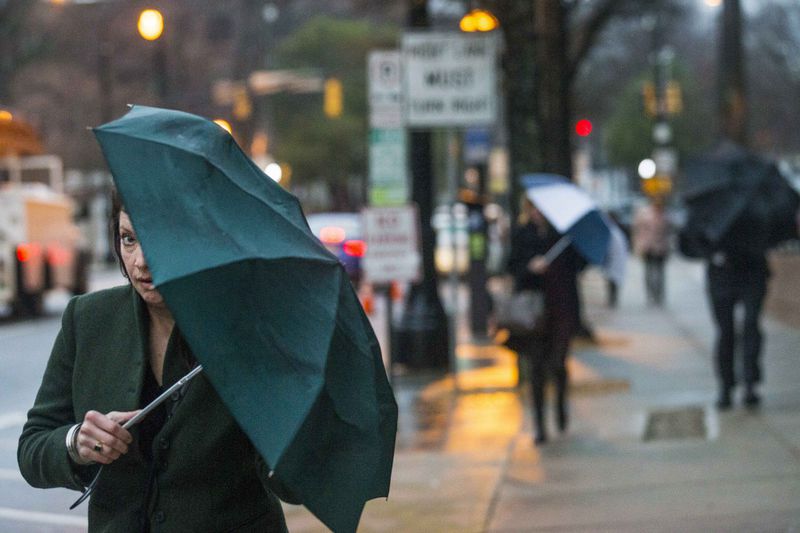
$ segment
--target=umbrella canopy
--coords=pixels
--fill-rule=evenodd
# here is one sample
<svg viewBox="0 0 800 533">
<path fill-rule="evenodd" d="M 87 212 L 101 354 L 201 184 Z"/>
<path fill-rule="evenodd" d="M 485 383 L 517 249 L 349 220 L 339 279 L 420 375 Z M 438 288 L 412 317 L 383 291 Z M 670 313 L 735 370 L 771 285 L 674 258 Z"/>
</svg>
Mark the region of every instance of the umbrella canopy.
<svg viewBox="0 0 800 533">
<path fill-rule="evenodd" d="M 762 253 L 767 249 L 797 236 L 796 219 L 800 198 L 774 164 L 730 142 L 722 142 L 711 152 L 689 161 L 685 167 L 683 179 L 683 198 L 688 208 L 687 222 L 682 235 L 682 249 L 687 255 L 700 257 L 719 249 L 749 253 Z"/>
<path fill-rule="evenodd" d="M 231 136 L 214 123 L 192 114 L 135 105 L 126 116 L 94 129 L 125 206 L 135 226 L 154 281 L 207 376 L 229 410 L 277 476 L 321 520 L 334 531 L 355 531 L 366 500 L 388 495 L 397 421 L 397 407 L 384 370 L 378 343 L 343 268 L 310 232 L 297 199 L 270 179 L 241 151 Z"/>
<path fill-rule="evenodd" d="M 582 189 L 562 176 L 553 174 L 528 174 L 521 177 L 521 181 L 527 196 L 556 230 L 560 233 L 569 236 L 570 241 L 588 262 L 603 267 L 607 275 L 617 282 L 622 283 L 627 255 L 627 244 L 623 233 L 614 223 L 600 211 L 595 201 Z"/>
</svg>

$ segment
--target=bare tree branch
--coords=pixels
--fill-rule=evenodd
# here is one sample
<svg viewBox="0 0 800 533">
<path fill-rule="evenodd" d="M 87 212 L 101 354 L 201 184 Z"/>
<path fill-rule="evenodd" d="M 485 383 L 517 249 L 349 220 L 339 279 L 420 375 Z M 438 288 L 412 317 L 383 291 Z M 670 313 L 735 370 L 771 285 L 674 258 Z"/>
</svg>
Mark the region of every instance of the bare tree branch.
<svg viewBox="0 0 800 533">
<path fill-rule="evenodd" d="M 613 16 L 620 3 L 618 0 L 603 0 L 580 29 L 574 33 L 574 45 L 572 48 L 572 52 L 568 57 L 568 63 L 566 67 L 566 76 L 569 84 L 574 78 L 578 68 L 581 62 L 586 56 L 596 42 L 599 35 L 609 21 Z"/>
</svg>

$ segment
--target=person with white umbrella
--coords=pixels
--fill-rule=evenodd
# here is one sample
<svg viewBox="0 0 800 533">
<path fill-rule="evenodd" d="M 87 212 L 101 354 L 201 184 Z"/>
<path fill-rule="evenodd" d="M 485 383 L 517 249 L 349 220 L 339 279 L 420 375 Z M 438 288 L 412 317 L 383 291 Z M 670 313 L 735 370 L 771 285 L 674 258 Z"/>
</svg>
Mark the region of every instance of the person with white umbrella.
<svg viewBox="0 0 800 533">
<path fill-rule="evenodd" d="M 532 363 L 531 376 L 536 444 L 546 442 L 547 435 L 544 413 L 545 408 L 544 387 L 548 373 L 554 377 L 557 396 L 557 419 L 559 430 L 564 431 L 568 425 L 567 385 L 568 379 L 566 363 L 571 341 L 580 326 L 580 304 L 577 283 L 577 273 L 588 263 L 601 266 L 608 277 L 620 285 L 624 279 L 628 245 L 617 226 L 600 212 L 597 205 L 586 192 L 562 176 L 547 174 L 524 175 L 520 181 L 527 192 L 522 204 L 520 225 L 513 234 L 508 266 L 515 282 L 515 290 L 538 289 L 544 292 L 545 311 L 544 324 L 539 334 L 526 339 L 509 338 L 509 347 L 530 356 Z"/>
<path fill-rule="evenodd" d="M 530 373 L 535 444 L 545 443 L 548 439 L 546 412 L 545 386 L 549 377 L 553 379 L 556 391 L 556 418 L 559 431 L 565 431 L 568 426 L 568 375 L 566 363 L 571 341 L 579 324 L 577 274 L 583 264 L 582 259 L 569 243 L 558 255 L 547 254 L 561 237 L 532 202 L 526 198 L 522 201 L 520 222 L 513 232 L 508 269 L 514 280 L 514 291 L 541 290 L 544 296 L 544 314 L 541 327 L 527 335 L 511 335 L 507 342 L 508 346 L 530 361 Z"/>
</svg>

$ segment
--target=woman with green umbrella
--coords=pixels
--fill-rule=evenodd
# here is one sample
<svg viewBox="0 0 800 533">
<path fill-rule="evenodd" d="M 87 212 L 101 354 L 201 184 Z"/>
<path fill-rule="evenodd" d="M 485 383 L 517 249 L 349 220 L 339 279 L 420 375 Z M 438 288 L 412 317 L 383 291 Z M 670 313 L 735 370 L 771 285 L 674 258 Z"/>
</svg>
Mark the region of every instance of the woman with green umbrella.
<svg viewBox="0 0 800 533">
<path fill-rule="evenodd" d="M 356 531 L 366 500 L 388 495 L 398 412 L 376 339 L 343 268 L 310 231 L 297 199 L 264 175 L 224 130 L 204 118 L 176 111 L 134 105 L 128 115 L 94 130 L 125 206 L 114 223 L 120 255 L 131 285 L 77 298 L 69 303 L 40 391 L 20 440 L 19 459 L 24 476 L 35 486 L 84 487 L 97 467 L 81 464 L 90 461 L 107 465 L 85 495 L 93 490 L 88 519 L 93 530 L 128 531 L 141 521 L 144 529 L 175 531 L 280 531 L 286 529 L 277 496 L 305 506 L 333 531 Z M 148 415 L 143 426 L 124 432 L 136 417 L 128 419 L 167 386 L 177 382 L 179 389 L 158 413 Z M 203 372 L 188 385 L 181 385 L 197 361 Z"/>
<path fill-rule="evenodd" d="M 63 487 L 81 490 L 95 475 L 99 465 L 106 465 L 88 509 L 90 531 L 286 531 L 282 509 L 275 493 L 292 502 L 292 498 L 279 484 L 204 376 L 199 376 L 148 415 L 136 429 L 126 430 L 121 425 L 197 364 L 153 280 L 132 223 L 115 194 L 112 219 L 115 251 L 129 285 L 78 297 L 68 305 L 39 392 L 20 439 L 18 464 L 28 483 L 40 488 Z"/>
</svg>

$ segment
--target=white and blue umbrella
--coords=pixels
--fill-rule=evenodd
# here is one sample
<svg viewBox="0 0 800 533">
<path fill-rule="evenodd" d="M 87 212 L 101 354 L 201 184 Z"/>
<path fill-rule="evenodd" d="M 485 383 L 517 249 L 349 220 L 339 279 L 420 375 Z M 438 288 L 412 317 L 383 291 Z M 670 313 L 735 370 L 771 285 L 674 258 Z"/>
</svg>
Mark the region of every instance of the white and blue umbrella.
<svg viewBox="0 0 800 533">
<path fill-rule="evenodd" d="M 607 276 L 618 283 L 623 281 L 627 256 L 627 242 L 621 230 L 606 216 L 602 213 L 594 200 L 582 189 L 561 175 L 543 173 L 522 175 L 521 182 L 527 196 L 556 230 L 564 236 L 545 256 L 552 261 L 568 244 L 573 244 L 577 250 L 589 263 L 600 266 L 605 270 Z"/>
</svg>

